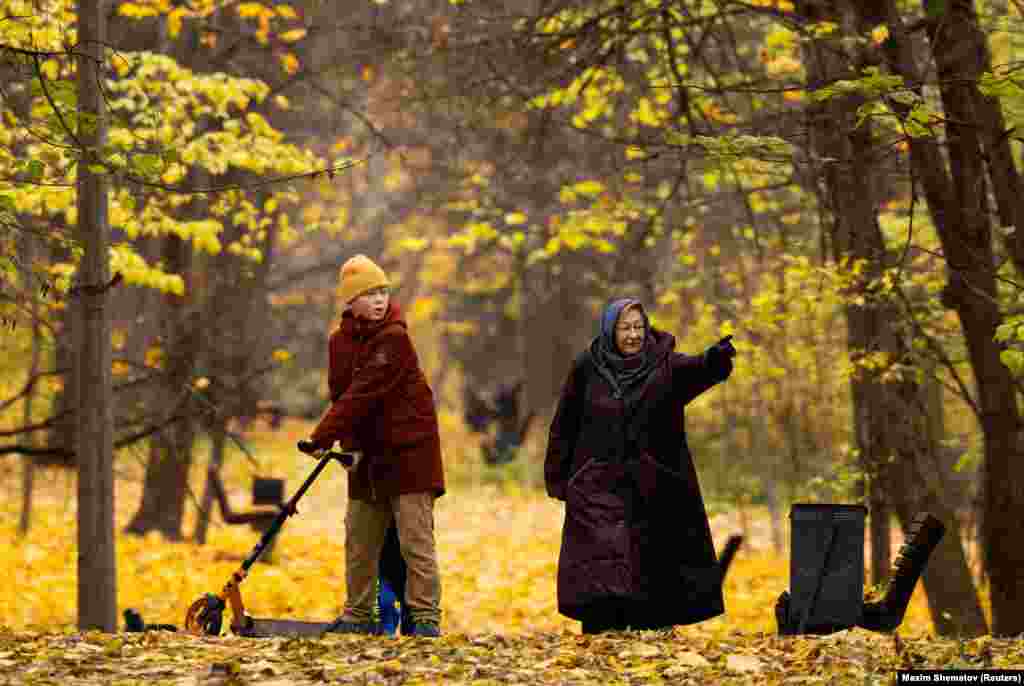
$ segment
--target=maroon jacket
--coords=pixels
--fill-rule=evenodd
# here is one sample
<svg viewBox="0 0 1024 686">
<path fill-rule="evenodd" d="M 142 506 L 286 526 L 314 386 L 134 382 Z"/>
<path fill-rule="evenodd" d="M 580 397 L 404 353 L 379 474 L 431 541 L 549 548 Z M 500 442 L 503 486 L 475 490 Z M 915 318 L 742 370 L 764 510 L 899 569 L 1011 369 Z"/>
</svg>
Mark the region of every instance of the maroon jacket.
<svg viewBox="0 0 1024 686">
<path fill-rule="evenodd" d="M 363 451 L 364 458 L 349 478 L 349 498 L 371 502 L 400 494 L 431 491 L 441 496 L 445 491 L 438 423 L 432 392 L 423 373 L 399 307 L 393 300 L 386 316 L 381 322 L 358 320 L 349 312 L 344 313 L 340 326 L 329 338 L 329 390 L 332 404 L 310 437 L 322 449 L 336 441 Z"/>
<path fill-rule="evenodd" d="M 707 354 L 692 356 L 670 352 L 662 366 L 654 370 L 648 382 L 629 392 L 626 399 L 616 399 L 608 382 L 596 371 L 587 351 L 578 358 L 566 382 L 551 427 L 545 463 L 546 490 L 551 496 L 567 502 L 557 577 L 558 608 L 563 615 L 581 620 L 608 601 L 627 601 L 636 609 L 638 625 L 656 628 L 702 621 L 724 613 L 721 577 L 696 470 L 687 444 L 684 422 L 684 405 L 729 376 L 732 364 L 720 365 Z M 654 346 L 673 351 L 676 338 L 654 329 Z"/>
</svg>

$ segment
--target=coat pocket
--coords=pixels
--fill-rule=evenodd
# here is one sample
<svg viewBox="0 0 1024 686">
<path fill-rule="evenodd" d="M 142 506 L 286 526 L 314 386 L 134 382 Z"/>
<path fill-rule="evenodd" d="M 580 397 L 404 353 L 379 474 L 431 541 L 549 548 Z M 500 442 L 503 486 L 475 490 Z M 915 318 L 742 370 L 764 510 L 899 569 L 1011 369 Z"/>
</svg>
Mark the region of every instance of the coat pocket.
<svg viewBox="0 0 1024 686">
<path fill-rule="evenodd" d="M 621 465 L 590 457 L 575 473 L 568 482 L 566 496 L 566 518 L 563 533 L 562 561 L 576 565 L 587 564 L 596 560 L 624 561 L 628 559 L 629 549 L 629 533 L 621 481 L 622 473 Z"/>
<path fill-rule="evenodd" d="M 570 477 L 567 483 L 567 487 L 570 489 L 576 486 L 580 477 L 584 475 L 588 470 L 595 466 L 598 462 L 597 458 L 593 457 L 588 457 L 583 463 L 580 468 L 575 471 Z"/>
<path fill-rule="evenodd" d="M 691 492 L 688 479 L 680 472 L 664 464 L 644 450 L 638 460 L 631 463 L 632 476 L 642 513 L 651 516 L 662 515 L 680 506 L 685 506 L 685 502 Z"/>
<path fill-rule="evenodd" d="M 667 478 L 683 482 L 687 481 L 682 473 L 666 465 L 659 461 L 647 451 L 641 452 L 641 461 L 653 466 L 656 472 L 660 472 Z"/>
</svg>

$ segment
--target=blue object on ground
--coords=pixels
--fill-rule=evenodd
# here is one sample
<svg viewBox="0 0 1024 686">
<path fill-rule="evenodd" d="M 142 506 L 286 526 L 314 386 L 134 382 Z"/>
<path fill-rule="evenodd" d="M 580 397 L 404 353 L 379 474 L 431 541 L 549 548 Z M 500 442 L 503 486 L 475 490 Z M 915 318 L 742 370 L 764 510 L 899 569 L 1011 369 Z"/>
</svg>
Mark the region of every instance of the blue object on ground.
<svg viewBox="0 0 1024 686">
<path fill-rule="evenodd" d="M 401 620 L 400 600 L 395 593 L 391 586 L 384 578 L 380 578 L 379 582 L 378 599 L 378 605 L 381 625 L 385 633 L 389 635 L 394 635 L 398 628 Z"/>
</svg>

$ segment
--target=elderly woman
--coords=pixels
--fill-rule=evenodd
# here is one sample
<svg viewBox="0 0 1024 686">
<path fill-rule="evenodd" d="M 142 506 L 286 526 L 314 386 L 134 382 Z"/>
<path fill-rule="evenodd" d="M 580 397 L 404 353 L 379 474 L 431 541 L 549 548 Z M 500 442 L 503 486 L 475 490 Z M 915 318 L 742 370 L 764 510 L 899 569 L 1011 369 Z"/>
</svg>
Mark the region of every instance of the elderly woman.
<svg viewBox="0 0 1024 686">
<path fill-rule="evenodd" d="M 683 406 L 730 375 L 735 351 L 727 337 L 697 357 L 674 352 L 675 336 L 651 327 L 642 305 L 632 298 L 613 301 L 602 314 L 599 333 L 588 350 L 579 356 L 566 382 L 551 426 L 545 464 L 547 494 L 567 503 L 557 579 L 558 607 L 562 614 L 581 621 L 584 634 L 625 629 L 657 629 L 702 621 L 724 613 L 720 572 L 693 461 L 686 442 Z"/>
</svg>

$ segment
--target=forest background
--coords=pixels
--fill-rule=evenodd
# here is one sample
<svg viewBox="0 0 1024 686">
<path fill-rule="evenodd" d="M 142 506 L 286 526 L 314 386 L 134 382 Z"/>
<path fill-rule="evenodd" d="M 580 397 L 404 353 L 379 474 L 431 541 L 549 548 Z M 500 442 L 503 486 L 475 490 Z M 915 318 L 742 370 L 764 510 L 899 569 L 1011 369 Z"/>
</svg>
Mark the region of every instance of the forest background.
<svg viewBox="0 0 1024 686">
<path fill-rule="evenodd" d="M 933 630 L 944 637 L 1024 634 L 1024 550 L 1012 542 L 1024 512 L 1024 466 L 1019 397 L 1024 370 L 1020 153 L 1022 8 L 1016 0 L 611 0 L 290 2 L 9 0 L 0 15 L 0 242 L 2 413 L 5 555 L 15 567 L 37 558 L 73 560 L 75 544 L 97 557 L 77 588 L 97 590 L 78 623 L 111 629 L 115 577 L 124 576 L 125 550 L 167 549 L 181 561 L 195 543 L 244 549 L 255 540 L 210 524 L 214 493 L 205 468 L 220 470 L 235 499 L 256 472 L 299 479 L 306 464 L 288 453 L 325 408 L 325 341 L 340 312 L 333 294 L 341 261 L 359 251 L 375 257 L 392 277 L 439 404 L 451 496 L 484 508 L 497 489 L 531 525 L 559 521 L 538 490 L 548 417 L 573 357 L 594 336 L 599 309 L 609 298 L 635 294 L 690 353 L 732 333 L 739 355 L 733 377 L 686 412 L 690 440 L 710 509 L 784 577 L 788 505 L 800 501 L 861 502 L 869 506 L 868 580 L 883 583 L 902 529 L 921 511 L 931 511 L 949 527 L 922 582 Z M 480 439 L 463 424 L 467 397 L 522 381 L 521 411 L 538 415 L 516 460 L 499 468 L 481 465 Z M 21 599 L 12 626 L 69 622 L 76 593 L 39 595 L 33 612 Z M 252 431 L 247 418 L 286 415 L 278 433 Z M 78 497 L 70 520 L 61 480 L 77 472 Z M 524 555 L 552 576 L 555 549 Z M 771 630 L 767 598 L 755 627 Z"/>
</svg>

